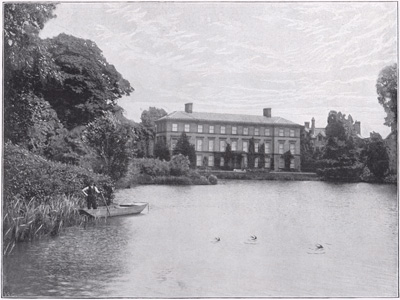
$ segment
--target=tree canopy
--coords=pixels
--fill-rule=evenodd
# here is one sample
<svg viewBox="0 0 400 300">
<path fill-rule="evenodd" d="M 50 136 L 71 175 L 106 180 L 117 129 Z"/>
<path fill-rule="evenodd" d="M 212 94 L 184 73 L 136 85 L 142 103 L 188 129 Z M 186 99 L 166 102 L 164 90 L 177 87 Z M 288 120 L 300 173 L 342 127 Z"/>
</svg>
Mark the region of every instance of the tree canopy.
<svg viewBox="0 0 400 300">
<path fill-rule="evenodd" d="M 397 130 L 397 125 L 397 70 L 397 63 L 386 67 L 382 69 L 379 75 L 376 86 L 378 97 L 378 101 L 383 107 L 387 115 L 385 119 L 385 125 L 391 127 L 392 132 Z"/>
<path fill-rule="evenodd" d="M 383 139 L 379 133 L 372 132 L 370 135 L 370 139 L 367 145 L 366 149 L 366 153 L 367 157 L 366 162 L 369 169 L 378 179 L 382 179 L 385 175 L 389 168 L 389 157 Z"/>
<path fill-rule="evenodd" d="M 173 155 L 176 155 L 181 154 L 188 157 L 189 160 L 192 167 L 195 167 L 196 159 L 195 147 L 191 144 L 190 143 L 189 139 L 185 133 L 183 132 L 179 138 L 175 147 L 173 150 Z"/>
<path fill-rule="evenodd" d="M 4 56 L 4 136 L 6 140 L 21 144 L 27 143 L 29 139 L 27 133 L 30 127 L 34 124 L 32 107 L 34 100 L 42 98 L 39 91 L 42 81 L 42 76 L 50 72 L 47 66 L 48 62 L 48 58 L 46 50 L 38 36 L 39 32 L 47 21 L 56 16 L 52 13 L 57 6 L 53 4 L 16 3 L 6 3 L 4 6 L 4 27 L 3 34 Z"/>
<path fill-rule="evenodd" d="M 144 110 L 141 115 L 141 119 L 143 126 L 150 129 L 154 129 L 155 125 L 155 123 L 154 121 L 166 115 L 167 115 L 167 113 L 164 109 L 160 108 L 153 107 L 149 107 L 149 110 Z"/>
<path fill-rule="evenodd" d="M 124 95 L 129 95 L 133 90 L 128 81 L 122 78 L 121 74 L 117 71 L 113 65 L 109 64 L 102 54 L 102 52 L 93 41 L 81 39 L 76 37 L 64 34 L 58 36 L 44 41 L 53 63 L 52 68 L 57 71 L 57 74 L 48 79 L 48 83 L 43 87 L 43 95 L 56 111 L 59 118 L 66 127 L 71 128 L 80 125 L 84 125 L 92 121 L 97 117 L 101 116 L 106 111 L 111 111 L 114 105 L 116 100 Z"/>
</svg>

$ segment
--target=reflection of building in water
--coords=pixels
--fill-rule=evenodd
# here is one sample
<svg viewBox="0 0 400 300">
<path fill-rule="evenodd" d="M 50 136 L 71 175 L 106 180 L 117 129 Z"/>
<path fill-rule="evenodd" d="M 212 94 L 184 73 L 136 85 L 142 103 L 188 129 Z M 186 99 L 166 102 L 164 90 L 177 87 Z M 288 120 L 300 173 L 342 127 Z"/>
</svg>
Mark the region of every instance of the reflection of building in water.
<svg viewBox="0 0 400 300">
<path fill-rule="evenodd" d="M 314 149 L 320 149 L 324 147 L 326 143 L 326 128 L 316 128 L 315 125 L 315 121 L 314 116 L 311 121 L 311 128 L 310 126 L 310 122 L 305 122 L 304 124 L 304 128 L 305 132 L 309 134 L 310 139 Z M 361 128 L 360 121 L 353 122 L 351 115 L 349 115 L 347 119 L 344 119 L 347 130 L 351 130 L 357 137 L 362 138 L 361 135 Z"/>
<path fill-rule="evenodd" d="M 290 150 L 294 157 L 291 159 L 290 168 L 300 170 L 300 131 L 302 126 L 281 117 L 272 117 L 270 108 L 265 108 L 262 115 L 223 114 L 219 113 L 193 112 L 193 103 L 186 103 L 184 111 L 175 111 L 163 117 L 156 121 L 156 141 L 163 139 L 172 152 L 182 132 L 188 136 L 191 144 L 195 145 L 196 155 L 196 163 L 197 167 L 205 166 L 216 168 L 226 167 L 224 154 L 228 143 L 233 153 L 233 160 L 229 168 L 248 168 L 250 151 L 254 159 L 254 167 L 278 170 L 285 168 L 282 154 Z M 252 149 L 251 138 L 254 142 L 254 151 Z"/>
</svg>

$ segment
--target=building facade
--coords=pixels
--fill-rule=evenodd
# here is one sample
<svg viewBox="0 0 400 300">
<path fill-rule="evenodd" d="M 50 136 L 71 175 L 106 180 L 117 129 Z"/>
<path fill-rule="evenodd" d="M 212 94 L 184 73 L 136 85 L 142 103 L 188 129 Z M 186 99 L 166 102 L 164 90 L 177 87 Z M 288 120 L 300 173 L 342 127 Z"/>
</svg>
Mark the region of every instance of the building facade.
<svg viewBox="0 0 400 300">
<path fill-rule="evenodd" d="M 289 150 L 293 156 L 290 161 L 290 169 L 299 170 L 301 166 L 300 157 L 300 131 L 302 126 L 280 117 L 271 117 L 271 108 L 265 108 L 261 116 L 251 115 L 225 114 L 201 112 L 193 112 L 193 103 L 186 103 L 184 111 L 175 111 L 161 118 L 156 121 L 156 142 L 163 139 L 172 152 L 180 136 L 184 132 L 195 147 L 196 153 L 196 163 L 197 167 L 224 168 L 228 164 L 224 155 L 228 143 L 234 155 L 229 168 L 249 168 L 249 159 L 251 158 L 255 168 L 261 168 L 277 170 L 284 169 L 285 165 L 283 154 Z M 249 149 L 253 144 L 254 150 Z"/>
</svg>

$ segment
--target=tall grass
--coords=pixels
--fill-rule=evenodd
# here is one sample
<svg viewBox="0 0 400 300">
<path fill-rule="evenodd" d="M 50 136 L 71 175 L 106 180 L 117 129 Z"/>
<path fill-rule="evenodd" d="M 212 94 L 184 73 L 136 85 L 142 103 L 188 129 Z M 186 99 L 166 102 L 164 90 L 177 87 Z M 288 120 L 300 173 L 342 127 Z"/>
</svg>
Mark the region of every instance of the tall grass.
<svg viewBox="0 0 400 300">
<path fill-rule="evenodd" d="M 15 243 L 23 241 L 31 240 L 43 235 L 57 235 L 64 227 L 76 225 L 80 225 L 86 221 L 85 217 L 79 216 L 78 208 L 83 204 L 80 198 L 64 196 L 58 196 L 51 199 L 49 198 L 45 200 L 32 198 L 28 203 L 21 198 L 14 195 L 13 201 L 4 204 L 3 217 L 3 254 L 9 254 L 14 249 Z"/>
</svg>

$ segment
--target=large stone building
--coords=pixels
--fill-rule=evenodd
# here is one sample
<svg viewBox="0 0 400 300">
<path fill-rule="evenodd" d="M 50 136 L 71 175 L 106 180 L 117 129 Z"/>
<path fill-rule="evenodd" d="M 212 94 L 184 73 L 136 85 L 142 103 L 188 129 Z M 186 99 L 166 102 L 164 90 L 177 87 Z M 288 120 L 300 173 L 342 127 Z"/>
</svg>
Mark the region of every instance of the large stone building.
<svg viewBox="0 0 400 300">
<path fill-rule="evenodd" d="M 278 170 L 286 166 L 282 155 L 290 150 L 293 156 L 290 162 L 290 169 L 300 170 L 300 131 L 302 126 L 280 117 L 271 117 L 271 108 L 265 108 L 262 116 L 250 115 L 228 114 L 201 112 L 193 112 L 193 103 L 186 103 L 184 111 L 175 111 L 161 118 L 156 121 L 156 141 L 163 139 L 172 152 L 183 131 L 188 136 L 191 144 L 195 145 L 196 155 L 196 165 L 217 168 L 226 167 L 224 154 L 228 143 L 231 147 L 234 157 L 231 168 L 247 168 L 249 160 L 249 148 L 252 137 L 254 142 L 254 151 L 251 155 L 254 159 L 254 167 Z M 261 155 L 260 150 L 264 149 L 265 155 Z"/>
</svg>

